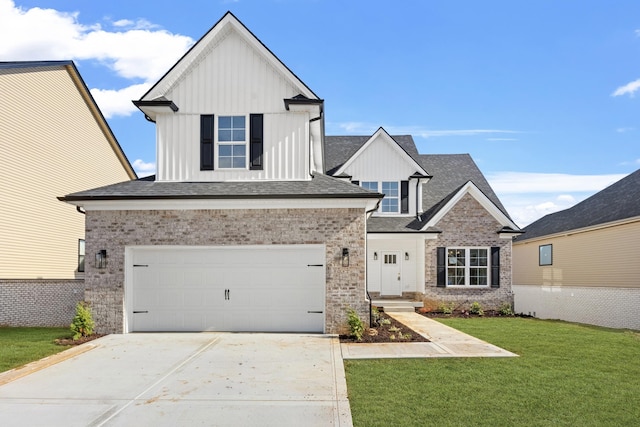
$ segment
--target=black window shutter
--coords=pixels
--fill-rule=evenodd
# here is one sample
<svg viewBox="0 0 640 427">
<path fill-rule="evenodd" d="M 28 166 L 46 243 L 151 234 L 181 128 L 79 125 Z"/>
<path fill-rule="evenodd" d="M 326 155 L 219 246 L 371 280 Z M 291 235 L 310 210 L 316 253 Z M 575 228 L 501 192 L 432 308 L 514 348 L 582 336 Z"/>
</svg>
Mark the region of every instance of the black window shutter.
<svg viewBox="0 0 640 427">
<path fill-rule="evenodd" d="M 263 165 L 262 159 L 263 157 L 263 114 L 250 114 L 250 170 L 263 170 Z"/>
<path fill-rule="evenodd" d="M 355 180 L 353 180 L 352 182 L 351 180 L 352 184 L 357 185 L 359 186 L 360 182 L 361 181 Z"/>
<path fill-rule="evenodd" d="M 446 247 L 437 247 L 437 287 L 446 287 Z"/>
<path fill-rule="evenodd" d="M 500 247 L 491 247 L 491 288 L 500 288 Z"/>
<path fill-rule="evenodd" d="M 409 211 L 409 182 L 407 181 L 401 181 L 401 213 L 408 213 Z"/>
<path fill-rule="evenodd" d="M 200 134 L 200 170 L 214 170 L 214 115 L 201 115 Z"/>
</svg>

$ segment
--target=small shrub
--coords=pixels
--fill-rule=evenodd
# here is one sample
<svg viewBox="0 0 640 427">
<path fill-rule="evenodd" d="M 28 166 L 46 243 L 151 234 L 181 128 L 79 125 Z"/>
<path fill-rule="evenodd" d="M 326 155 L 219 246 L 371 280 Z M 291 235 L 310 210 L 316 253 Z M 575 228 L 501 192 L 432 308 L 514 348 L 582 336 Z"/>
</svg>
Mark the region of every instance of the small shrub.
<svg viewBox="0 0 640 427">
<path fill-rule="evenodd" d="M 386 318 L 381 318 L 379 322 L 380 326 L 384 326 L 392 324 L 391 323 L 390 319 Z"/>
<path fill-rule="evenodd" d="M 476 302 L 473 302 L 470 307 L 469 312 L 470 314 L 474 314 L 479 316 L 483 316 L 484 312 L 480 303 Z"/>
<path fill-rule="evenodd" d="M 364 323 L 359 317 L 357 313 L 350 307 L 347 312 L 348 318 L 348 323 L 350 330 L 350 335 L 354 337 L 359 341 L 361 341 L 365 330 Z"/>
<path fill-rule="evenodd" d="M 510 304 L 505 302 L 506 303 L 502 303 L 498 311 L 500 315 L 505 316 L 513 316 L 514 314 Z"/>
<path fill-rule="evenodd" d="M 90 309 L 89 304 L 85 302 L 79 302 L 76 307 L 76 313 L 70 326 L 71 331 L 73 334 L 73 339 L 76 340 L 82 337 L 91 336 L 94 332 L 94 328 L 95 326 Z"/>
<path fill-rule="evenodd" d="M 455 306 L 453 302 L 450 303 L 442 302 L 438 305 L 438 311 L 442 312 L 444 314 L 452 314 Z"/>
<path fill-rule="evenodd" d="M 378 308 L 374 306 L 372 306 L 371 310 L 372 326 L 376 326 L 381 324 L 381 315 Z"/>
</svg>

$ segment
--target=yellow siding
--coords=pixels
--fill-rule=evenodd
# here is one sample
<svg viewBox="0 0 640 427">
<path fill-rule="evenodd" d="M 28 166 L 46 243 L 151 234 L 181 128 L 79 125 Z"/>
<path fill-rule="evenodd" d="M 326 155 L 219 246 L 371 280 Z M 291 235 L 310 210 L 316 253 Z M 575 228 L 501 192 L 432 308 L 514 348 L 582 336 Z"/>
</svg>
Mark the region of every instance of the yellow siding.
<svg viewBox="0 0 640 427">
<path fill-rule="evenodd" d="M 520 285 L 607 287 L 633 287 L 640 288 L 640 221 L 551 238 L 513 243 L 513 285 Z M 539 245 L 553 244 L 553 266 L 538 266 Z"/>
<path fill-rule="evenodd" d="M 51 278 L 74 278 L 76 274 L 78 239 L 84 238 L 84 215 L 77 212 L 74 206 L 58 201 L 56 197 L 83 190 L 131 179 L 65 67 L 45 67 L 24 69 L 0 70 L 0 92 L 3 98 L 0 107 L 0 278 Z"/>
</svg>

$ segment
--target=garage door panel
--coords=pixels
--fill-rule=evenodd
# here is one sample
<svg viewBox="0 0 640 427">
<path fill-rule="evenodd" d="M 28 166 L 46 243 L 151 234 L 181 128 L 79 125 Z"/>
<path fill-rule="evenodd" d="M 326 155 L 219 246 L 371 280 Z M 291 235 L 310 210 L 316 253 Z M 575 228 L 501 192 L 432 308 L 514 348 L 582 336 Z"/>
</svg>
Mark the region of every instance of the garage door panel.
<svg viewBox="0 0 640 427">
<path fill-rule="evenodd" d="M 133 264 L 141 264 L 145 267 L 132 267 L 132 311 L 141 311 L 137 314 L 129 313 L 133 331 L 279 331 L 322 332 L 324 327 L 325 281 L 325 248 L 321 245 L 273 246 L 262 247 L 233 247 L 199 248 L 163 247 L 134 249 L 131 258 Z"/>
</svg>

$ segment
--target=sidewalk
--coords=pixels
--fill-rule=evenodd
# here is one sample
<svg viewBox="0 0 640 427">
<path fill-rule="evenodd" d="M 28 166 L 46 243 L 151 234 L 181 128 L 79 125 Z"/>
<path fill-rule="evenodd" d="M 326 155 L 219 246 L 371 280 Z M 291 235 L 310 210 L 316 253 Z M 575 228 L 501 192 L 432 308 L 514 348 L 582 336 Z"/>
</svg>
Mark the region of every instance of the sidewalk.
<svg viewBox="0 0 640 427">
<path fill-rule="evenodd" d="M 386 314 L 400 322 L 431 341 L 432 342 L 402 343 L 382 343 L 378 344 L 356 343 L 341 343 L 342 355 L 344 359 L 402 358 L 427 358 L 450 357 L 517 357 L 517 355 L 421 315 L 414 312 L 386 312 Z"/>
</svg>

